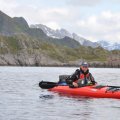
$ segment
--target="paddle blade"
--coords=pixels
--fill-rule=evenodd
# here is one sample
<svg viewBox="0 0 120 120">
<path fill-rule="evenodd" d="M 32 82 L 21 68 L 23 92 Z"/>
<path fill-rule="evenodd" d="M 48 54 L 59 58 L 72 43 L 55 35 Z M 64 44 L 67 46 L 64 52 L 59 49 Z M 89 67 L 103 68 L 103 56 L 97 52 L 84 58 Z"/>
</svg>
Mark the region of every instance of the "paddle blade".
<svg viewBox="0 0 120 120">
<path fill-rule="evenodd" d="M 43 89 L 49 89 L 54 87 L 57 86 L 57 83 L 53 82 L 42 81 L 39 83 L 39 87 L 41 87 Z"/>
</svg>

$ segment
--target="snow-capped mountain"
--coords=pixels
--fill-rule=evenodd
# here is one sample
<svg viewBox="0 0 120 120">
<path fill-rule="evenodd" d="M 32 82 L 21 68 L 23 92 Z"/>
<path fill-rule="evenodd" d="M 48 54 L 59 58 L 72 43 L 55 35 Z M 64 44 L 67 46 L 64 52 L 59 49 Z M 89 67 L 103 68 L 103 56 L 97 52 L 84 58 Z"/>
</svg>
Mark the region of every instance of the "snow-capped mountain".
<svg viewBox="0 0 120 120">
<path fill-rule="evenodd" d="M 71 39 L 72 37 L 72 36 L 68 31 L 64 29 L 62 29 L 58 30 L 60 29 L 54 30 L 44 25 L 40 24 L 35 24 L 37 25 L 31 25 L 30 27 L 34 28 L 38 28 L 42 29 L 44 33 L 46 33 L 47 36 L 55 38 L 59 38 L 60 39 L 65 37 L 66 36 L 70 37 Z"/>
<path fill-rule="evenodd" d="M 94 48 L 100 46 L 97 42 L 91 42 L 91 41 L 77 35 L 78 34 L 73 33 L 72 36 L 72 38 L 78 41 L 81 45 L 86 46 L 90 46 Z"/>
<path fill-rule="evenodd" d="M 84 38 L 77 35 L 78 34 L 73 33 L 72 36 L 72 38 L 76 40 L 82 45 L 85 43 L 83 42 L 87 40 L 85 39 Z"/>
<path fill-rule="evenodd" d="M 100 47 L 102 47 L 108 50 L 120 50 L 120 43 L 114 42 L 116 43 L 113 43 L 103 40 L 97 42 L 102 46 Z"/>
<path fill-rule="evenodd" d="M 113 45 L 113 49 L 115 49 L 120 50 L 120 43 L 114 43 Z"/>
<path fill-rule="evenodd" d="M 120 50 L 120 43 L 113 43 L 103 40 L 102 40 L 95 42 L 91 42 L 91 41 L 84 38 L 80 36 L 75 33 L 72 33 L 72 34 L 68 31 L 64 29 L 60 29 L 54 30 L 50 28 L 45 25 L 39 24 L 35 24 L 37 25 L 33 25 L 29 26 L 32 28 L 36 28 L 40 29 L 38 28 L 42 29 L 45 34 L 50 37 L 55 38 L 61 39 L 67 36 L 68 37 L 69 37 L 79 42 L 81 45 L 86 46 L 90 46 L 94 48 L 100 46 L 104 48 L 104 49 L 111 50 L 117 50 L 115 49 Z"/>
<path fill-rule="evenodd" d="M 81 37 L 78 35 L 74 33 L 71 34 L 71 33 L 64 29 L 60 29 L 54 30 L 44 25 L 40 24 L 35 24 L 37 25 L 32 25 L 29 27 L 34 28 L 38 28 L 42 29 L 45 34 L 46 32 L 46 35 L 50 36 L 48 37 L 56 38 L 60 39 L 66 37 L 66 36 L 71 38 L 77 41 L 82 45 L 87 46 L 96 47 L 100 46 L 98 43 L 94 42 L 92 42 L 82 37 Z"/>
</svg>

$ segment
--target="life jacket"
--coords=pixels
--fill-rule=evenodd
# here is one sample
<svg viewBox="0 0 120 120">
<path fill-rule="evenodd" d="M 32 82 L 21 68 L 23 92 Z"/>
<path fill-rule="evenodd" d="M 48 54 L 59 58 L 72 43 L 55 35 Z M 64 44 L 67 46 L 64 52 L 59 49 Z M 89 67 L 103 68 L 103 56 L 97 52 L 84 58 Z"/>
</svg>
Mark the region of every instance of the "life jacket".
<svg viewBox="0 0 120 120">
<path fill-rule="evenodd" d="M 83 84 L 87 84 L 91 82 L 91 77 L 90 73 L 85 74 L 87 75 L 83 74 L 80 70 L 80 73 L 77 80 L 75 80 L 76 84 L 80 78 L 82 83 Z"/>
<path fill-rule="evenodd" d="M 89 73 L 85 75 L 82 73 L 80 73 L 79 78 L 80 79 L 85 79 L 85 77 L 88 78 L 90 77 Z"/>
</svg>

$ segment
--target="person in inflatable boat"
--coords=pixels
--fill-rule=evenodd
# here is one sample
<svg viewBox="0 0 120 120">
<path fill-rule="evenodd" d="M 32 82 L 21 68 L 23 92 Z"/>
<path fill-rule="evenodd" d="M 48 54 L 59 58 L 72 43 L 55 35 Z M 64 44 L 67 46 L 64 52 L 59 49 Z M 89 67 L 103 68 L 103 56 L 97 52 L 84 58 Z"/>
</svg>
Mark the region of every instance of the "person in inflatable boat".
<svg viewBox="0 0 120 120">
<path fill-rule="evenodd" d="M 95 85 L 96 83 L 94 78 L 90 72 L 89 73 L 88 64 L 87 62 L 82 62 L 81 66 L 80 64 L 80 69 L 77 69 L 74 73 L 74 74 L 70 76 L 68 80 L 66 80 L 69 85 L 69 86 L 74 88 L 75 87 L 81 87 L 91 85 Z"/>
</svg>

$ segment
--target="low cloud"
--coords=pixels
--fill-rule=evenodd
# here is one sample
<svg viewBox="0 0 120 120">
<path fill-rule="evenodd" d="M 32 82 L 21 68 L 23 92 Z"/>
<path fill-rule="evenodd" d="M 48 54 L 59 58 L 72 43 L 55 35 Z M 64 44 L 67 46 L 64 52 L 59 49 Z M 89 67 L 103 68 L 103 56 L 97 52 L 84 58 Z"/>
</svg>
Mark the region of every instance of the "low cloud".
<svg viewBox="0 0 120 120">
<path fill-rule="evenodd" d="M 54 29 L 64 28 L 71 32 L 74 32 L 83 36 L 84 37 L 93 41 L 97 40 L 101 40 L 116 41 L 120 42 L 120 13 L 114 13 L 110 11 L 107 11 L 99 12 L 98 15 L 92 15 L 92 12 L 88 17 L 84 17 L 84 15 L 79 7 L 76 8 L 76 5 L 83 6 L 93 6 L 99 4 L 99 3 L 104 0 L 64 0 L 69 4 L 68 6 L 53 7 L 47 7 L 47 8 L 33 5 L 25 4 L 20 4 L 16 1 L 18 0 L 0 0 L 1 10 L 10 16 L 13 17 L 17 16 L 17 17 L 21 16 L 25 18 L 29 24 L 44 24 Z M 117 0 L 115 0 L 115 3 L 120 2 Z M 74 5 L 72 6 L 74 7 L 69 7 L 69 5 Z M 113 0 L 111 1 L 114 2 Z M 9 6 L 8 4 L 9 2 Z"/>
<path fill-rule="evenodd" d="M 44 23 L 45 25 L 55 30 L 58 29 L 62 28 L 59 26 L 59 24 L 54 21 L 51 22 L 48 22 Z"/>
<path fill-rule="evenodd" d="M 68 5 L 77 6 L 75 5 L 80 6 L 94 6 L 99 4 L 102 0 L 67 0 L 66 2 Z"/>
<path fill-rule="evenodd" d="M 100 15 L 94 16 L 90 16 L 89 18 L 82 20 L 81 20 L 77 22 L 77 26 L 79 26 L 80 30 L 79 28 L 79 32 L 85 36 L 89 39 L 93 38 L 95 40 L 110 40 L 114 42 L 115 40 L 116 42 L 120 41 L 120 21 L 119 23 L 120 19 L 120 13 L 113 13 L 109 11 L 104 11 L 106 12 L 102 12 Z"/>
</svg>

